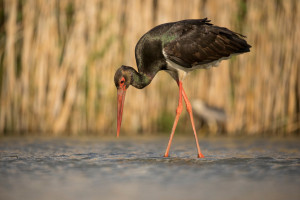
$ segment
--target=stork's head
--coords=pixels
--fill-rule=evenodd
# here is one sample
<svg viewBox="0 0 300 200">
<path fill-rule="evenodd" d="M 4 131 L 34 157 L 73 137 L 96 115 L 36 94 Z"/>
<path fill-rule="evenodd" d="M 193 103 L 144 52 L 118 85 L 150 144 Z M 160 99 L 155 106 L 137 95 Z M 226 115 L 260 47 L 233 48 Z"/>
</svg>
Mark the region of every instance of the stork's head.
<svg viewBox="0 0 300 200">
<path fill-rule="evenodd" d="M 122 65 L 116 72 L 114 78 L 114 80 L 117 90 L 118 109 L 117 114 L 117 137 L 119 137 L 120 128 L 121 126 L 123 109 L 125 98 L 126 91 L 129 86 L 131 83 L 132 78 L 132 74 L 130 70 L 130 67 Z"/>
<path fill-rule="evenodd" d="M 131 67 L 122 65 L 116 72 L 114 77 L 114 81 L 117 89 L 120 90 L 118 89 L 126 90 L 129 86 L 131 83 L 132 76 Z"/>
</svg>

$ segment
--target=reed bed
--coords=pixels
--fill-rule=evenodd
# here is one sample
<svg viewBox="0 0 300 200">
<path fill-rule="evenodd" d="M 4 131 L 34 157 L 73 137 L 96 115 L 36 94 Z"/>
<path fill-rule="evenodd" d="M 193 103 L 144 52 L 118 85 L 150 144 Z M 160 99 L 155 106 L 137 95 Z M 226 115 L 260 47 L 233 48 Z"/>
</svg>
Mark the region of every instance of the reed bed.
<svg viewBox="0 0 300 200">
<path fill-rule="evenodd" d="M 190 99 L 201 99 L 209 104 L 225 109 L 228 116 L 225 129 L 228 134 L 260 134 L 264 133 L 291 134 L 300 130 L 300 58 L 299 54 L 300 50 L 300 1 L 294 0 L 279 1 L 275 0 L 264 1 L 258 0 L 231 0 L 217 1 L 195 0 L 186 1 L 172 0 L 159 1 L 155 0 L 88 0 L 54 0 L 50 1 L 38 0 L 5 0 L 0 2 L 0 105 L 0 134 L 8 134 L 12 132 L 36 132 L 56 135 L 67 133 L 75 135 L 90 132 L 111 134 L 116 131 L 116 91 L 113 80 L 115 70 L 123 64 L 135 67 L 134 48 L 137 41 L 144 33 L 156 25 L 167 22 L 190 18 L 209 18 L 213 24 L 230 28 L 247 36 L 247 41 L 252 45 L 251 52 L 222 62 L 219 67 L 208 70 L 199 70 L 190 74 L 183 85 Z M 160 72 L 145 90 L 129 89 L 126 97 L 122 127 L 122 132 L 133 133 L 151 133 L 165 130 L 162 121 L 169 127 L 172 123 L 177 102 L 178 89 L 175 82 L 165 72 Z M 179 126 L 180 131 L 191 131 L 188 116 L 184 111 Z"/>
</svg>

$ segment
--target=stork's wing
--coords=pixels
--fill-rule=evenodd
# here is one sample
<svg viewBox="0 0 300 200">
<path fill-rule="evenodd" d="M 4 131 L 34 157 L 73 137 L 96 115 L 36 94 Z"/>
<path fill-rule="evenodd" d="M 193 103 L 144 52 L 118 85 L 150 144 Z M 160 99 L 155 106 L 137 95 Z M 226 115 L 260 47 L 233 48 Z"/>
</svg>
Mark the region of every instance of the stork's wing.
<svg viewBox="0 0 300 200">
<path fill-rule="evenodd" d="M 248 52 L 250 47 L 247 43 L 243 38 L 244 36 L 233 32 L 225 28 L 221 27 L 214 26 L 204 19 L 206 21 L 192 20 L 186 20 L 179 23 L 176 23 L 168 30 L 166 38 L 173 38 L 173 40 L 168 41 L 163 44 L 163 50 L 166 57 L 172 61 L 184 67 L 189 68 L 198 65 L 209 63 L 234 54 Z"/>
</svg>

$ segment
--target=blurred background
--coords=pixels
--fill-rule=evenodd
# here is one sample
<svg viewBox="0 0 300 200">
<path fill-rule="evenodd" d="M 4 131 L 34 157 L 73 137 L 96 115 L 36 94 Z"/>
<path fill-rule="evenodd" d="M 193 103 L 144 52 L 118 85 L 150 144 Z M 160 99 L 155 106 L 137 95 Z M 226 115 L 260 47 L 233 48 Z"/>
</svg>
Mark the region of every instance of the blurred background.
<svg viewBox="0 0 300 200">
<path fill-rule="evenodd" d="M 0 0 L 0 134 L 7 135 L 15 133 L 58 135 L 65 134 L 70 135 L 99 134 L 116 135 L 116 116 L 117 112 L 116 89 L 113 81 L 114 73 L 122 64 L 136 67 L 134 52 L 135 45 L 141 36 L 153 27 L 162 23 L 192 18 L 209 18 L 214 25 L 225 27 L 247 36 L 248 43 L 252 45 L 251 52 L 223 61 L 218 68 L 197 71 L 189 74 L 184 83 L 184 87 L 189 98 L 193 102 L 198 132 L 204 134 L 216 134 L 239 135 L 260 134 L 293 135 L 299 133 L 300 125 L 300 23 L 300 0 L 221 0 L 217 1 L 197 0 L 182 1 L 178 0 L 86 0 Z M 140 90 L 130 87 L 126 96 L 121 134 L 151 134 L 159 132 L 170 132 L 173 122 L 178 99 L 178 89 L 176 84 L 167 73 L 161 71 L 147 88 Z M 192 131 L 187 113 L 184 111 L 179 122 L 178 130 L 183 133 Z"/>
</svg>

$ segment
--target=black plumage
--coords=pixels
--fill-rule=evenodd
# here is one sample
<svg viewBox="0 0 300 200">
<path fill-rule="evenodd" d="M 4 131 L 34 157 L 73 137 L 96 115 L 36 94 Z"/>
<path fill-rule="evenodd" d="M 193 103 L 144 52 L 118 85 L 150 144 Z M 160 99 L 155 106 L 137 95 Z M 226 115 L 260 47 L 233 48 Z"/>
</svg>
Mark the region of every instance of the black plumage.
<svg viewBox="0 0 300 200">
<path fill-rule="evenodd" d="M 244 39 L 242 35 L 233 32 L 225 28 L 218 27 L 213 25 L 209 24 L 207 20 L 200 21 L 198 20 L 185 20 L 173 24 L 173 26 L 169 29 L 167 34 L 176 35 L 176 39 L 173 40 L 165 44 L 163 48 L 168 58 L 178 64 L 185 67 L 189 68 L 196 65 L 206 64 L 220 59 L 224 57 L 228 57 L 233 54 L 248 52 L 250 47 Z"/>
<path fill-rule="evenodd" d="M 171 70 L 166 61 L 168 59 L 173 62 L 188 70 L 193 67 L 210 63 L 223 59 L 229 58 L 231 55 L 249 52 L 251 46 L 244 40 L 245 36 L 234 32 L 226 28 L 212 25 L 209 20 L 205 19 L 198 19 L 186 20 L 163 24 L 155 27 L 142 36 L 136 46 L 135 51 L 138 72 L 148 74 L 151 78 L 160 70 Z"/>
</svg>

